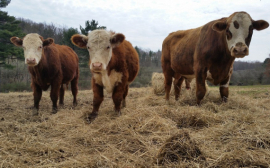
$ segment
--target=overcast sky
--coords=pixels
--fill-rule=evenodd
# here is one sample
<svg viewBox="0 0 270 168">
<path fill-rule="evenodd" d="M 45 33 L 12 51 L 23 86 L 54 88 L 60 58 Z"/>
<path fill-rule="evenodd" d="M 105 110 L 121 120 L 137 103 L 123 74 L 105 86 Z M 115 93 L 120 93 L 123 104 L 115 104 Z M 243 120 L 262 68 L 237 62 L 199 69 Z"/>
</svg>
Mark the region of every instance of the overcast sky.
<svg viewBox="0 0 270 168">
<path fill-rule="evenodd" d="M 79 28 L 80 25 L 84 26 L 86 20 L 97 20 L 100 26 L 106 26 L 108 30 L 123 33 L 126 37 L 134 46 L 138 46 L 144 49 L 150 49 L 154 51 L 161 50 L 162 43 L 164 39 L 169 33 L 174 31 L 195 28 L 203 25 L 210 21 L 223 17 L 227 17 L 236 11 L 245 11 L 249 13 L 254 20 L 263 19 L 270 23 L 270 16 L 269 12 L 270 6 L 270 0 L 11 0 L 11 3 L 3 10 L 8 12 L 9 15 L 22 18 L 29 19 L 35 22 L 55 23 L 57 26 Z M 242 59 L 244 61 L 263 61 L 270 55 L 270 28 L 260 31 L 254 31 L 250 47 L 250 55 Z"/>
</svg>

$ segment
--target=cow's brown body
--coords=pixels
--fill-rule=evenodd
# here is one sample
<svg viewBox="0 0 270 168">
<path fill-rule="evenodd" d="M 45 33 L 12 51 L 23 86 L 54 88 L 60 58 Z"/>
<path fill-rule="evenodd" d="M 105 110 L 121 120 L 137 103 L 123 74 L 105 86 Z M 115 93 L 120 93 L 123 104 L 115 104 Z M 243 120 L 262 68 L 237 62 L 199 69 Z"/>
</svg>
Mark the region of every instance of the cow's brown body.
<svg viewBox="0 0 270 168">
<path fill-rule="evenodd" d="M 226 39 L 230 39 L 228 34 L 228 28 L 230 25 L 230 19 L 236 14 L 232 14 L 229 18 L 224 18 L 210 22 L 201 27 L 194 29 L 186 30 L 182 31 L 182 30 L 171 33 L 165 39 L 162 46 L 162 66 L 165 79 L 166 100 L 169 101 L 169 94 L 172 82 L 172 78 L 175 78 L 174 84 L 175 90 L 175 99 L 177 100 L 179 97 L 181 85 L 185 78 L 189 79 L 196 78 L 196 84 L 197 88 L 196 90 L 197 102 L 199 105 L 204 96 L 206 91 L 205 84 L 205 80 L 208 80 L 215 85 L 220 85 L 220 94 L 223 100 L 226 101 L 228 97 L 228 86 L 232 71 L 232 67 L 236 56 L 232 56 L 231 52 L 228 48 Z M 213 25 L 218 22 L 224 24 L 224 30 L 220 31 L 213 31 Z M 252 34 L 252 31 L 246 39 L 245 49 L 249 46 Z M 267 21 L 263 27 L 268 27 Z M 244 55 L 248 55 L 246 49 Z"/>
<path fill-rule="evenodd" d="M 35 62 L 36 66 L 28 66 L 28 69 L 31 75 L 32 80 L 31 85 L 33 91 L 34 99 L 34 109 L 33 114 L 38 114 L 39 105 L 42 95 L 42 91 L 45 91 L 51 86 L 50 96 L 53 103 L 53 113 L 57 113 L 57 106 L 58 96 L 60 99 L 59 104 L 62 105 L 64 104 L 64 95 L 65 89 L 64 84 L 68 85 L 70 82 L 73 96 L 73 105 L 77 105 L 78 81 L 79 74 L 78 65 L 78 57 L 76 53 L 69 47 L 64 45 L 58 45 L 53 42 L 53 39 L 49 39 L 45 40 L 40 36 L 36 34 L 29 34 L 28 37 L 33 37 L 30 45 L 36 43 L 43 43 L 43 47 L 40 45 L 40 57 L 41 59 L 37 62 L 38 57 L 35 58 L 27 58 L 26 53 L 25 56 L 28 64 Z M 17 37 L 12 37 L 11 40 L 15 45 L 23 47 L 24 42 L 24 38 L 23 40 Z M 28 54 L 28 57 L 35 54 L 35 51 L 34 54 Z M 27 47 L 30 48 L 29 44 Z"/>
<path fill-rule="evenodd" d="M 139 70 L 139 59 L 138 55 L 136 51 L 132 46 L 131 43 L 125 40 L 122 44 L 112 50 L 112 57 L 107 67 L 107 72 L 109 77 L 110 75 L 112 70 L 114 70 L 119 73 L 122 73 L 122 77 L 121 82 L 118 82 L 112 91 L 112 98 L 115 105 L 115 109 L 116 111 L 120 111 L 121 102 L 123 101 L 122 105 L 125 106 L 125 97 L 126 97 L 128 93 L 129 85 L 135 78 L 136 77 Z M 95 113 L 98 112 L 100 105 L 103 100 L 104 94 L 103 96 L 103 91 L 104 87 L 96 82 L 95 78 L 93 76 L 92 81 L 92 87 L 94 95 L 93 104 L 93 111 L 91 112 Z M 91 64 L 91 61 L 88 63 Z"/>
<path fill-rule="evenodd" d="M 53 103 L 53 112 L 56 112 L 57 106 L 58 97 L 60 98 L 59 102 L 60 106 L 64 104 L 64 95 L 65 89 L 64 84 L 68 84 L 71 83 L 71 89 L 73 96 L 73 105 L 77 105 L 77 99 L 76 99 L 78 91 L 78 79 L 79 75 L 78 64 L 78 56 L 70 47 L 62 45 L 53 44 L 49 45 L 51 46 L 44 47 L 44 53 L 41 60 L 38 65 L 33 67 L 31 66 L 28 67 L 32 80 L 32 87 L 34 94 L 34 107 L 39 110 L 39 103 L 41 99 L 42 91 L 45 91 L 51 86 L 50 96 Z"/>
<path fill-rule="evenodd" d="M 94 120 L 97 117 L 99 109 L 104 97 L 104 89 L 108 93 L 112 93 L 112 97 L 115 107 L 115 111 L 121 115 L 121 102 L 124 108 L 126 104 L 125 99 L 128 93 L 129 85 L 135 78 L 139 70 L 139 57 L 136 51 L 133 47 L 130 42 L 126 41 L 124 35 L 120 33 L 115 33 L 110 31 L 102 30 L 94 30 L 86 36 L 77 34 L 72 36 L 71 41 L 80 48 L 84 48 L 88 49 L 90 56 L 89 67 L 92 73 L 92 87 L 94 95 L 93 98 L 93 109 L 91 114 L 89 114 L 88 118 L 90 122 Z"/>
</svg>

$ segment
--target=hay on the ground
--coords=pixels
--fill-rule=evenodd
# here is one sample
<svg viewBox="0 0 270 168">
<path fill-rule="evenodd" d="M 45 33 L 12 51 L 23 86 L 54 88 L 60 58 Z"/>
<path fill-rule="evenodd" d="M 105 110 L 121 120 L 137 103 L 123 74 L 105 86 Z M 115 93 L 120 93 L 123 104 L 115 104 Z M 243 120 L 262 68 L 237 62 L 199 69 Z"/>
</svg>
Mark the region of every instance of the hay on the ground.
<svg viewBox="0 0 270 168">
<path fill-rule="evenodd" d="M 158 164 L 164 164 L 173 162 L 177 162 L 185 160 L 194 160 L 198 157 L 203 155 L 202 154 L 201 150 L 197 147 L 196 143 L 192 140 L 191 139 L 188 133 L 189 132 L 183 131 L 179 133 L 175 135 L 174 135 L 167 140 L 166 141 L 159 151 L 157 156 Z"/>
</svg>

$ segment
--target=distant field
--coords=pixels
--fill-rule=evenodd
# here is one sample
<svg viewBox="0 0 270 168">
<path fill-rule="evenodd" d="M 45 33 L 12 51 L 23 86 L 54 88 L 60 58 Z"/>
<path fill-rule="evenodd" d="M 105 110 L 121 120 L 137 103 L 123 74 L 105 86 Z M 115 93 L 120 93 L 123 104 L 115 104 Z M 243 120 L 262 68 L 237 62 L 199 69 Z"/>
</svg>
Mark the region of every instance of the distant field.
<svg viewBox="0 0 270 168">
<path fill-rule="evenodd" d="M 93 123 L 88 124 L 84 116 L 92 111 L 92 91 L 88 90 L 79 92 L 78 99 L 78 106 L 73 109 L 71 92 L 67 91 L 65 97 L 65 104 L 57 114 L 51 114 L 51 103 L 48 92 L 44 92 L 40 104 L 40 116 L 31 116 L 31 109 L 33 105 L 33 97 L 31 92 L 0 93 L 0 167 L 126 167 L 231 167 L 270 167 L 270 85 L 261 85 L 259 86 L 231 86 L 228 103 L 222 103 L 219 94 L 219 87 L 209 87 L 209 90 L 200 107 L 195 105 L 194 89 L 190 91 L 184 90 L 179 101 L 175 102 L 172 95 L 169 105 L 165 104 L 164 96 L 158 96 L 154 94 L 151 87 L 141 88 L 131 88 L 127 97 L 127 107 L 123 109 L 120 117 L 114 113 L 111 96 L 106 94 L 100 109 L 99 115 Z"/>
</svg>

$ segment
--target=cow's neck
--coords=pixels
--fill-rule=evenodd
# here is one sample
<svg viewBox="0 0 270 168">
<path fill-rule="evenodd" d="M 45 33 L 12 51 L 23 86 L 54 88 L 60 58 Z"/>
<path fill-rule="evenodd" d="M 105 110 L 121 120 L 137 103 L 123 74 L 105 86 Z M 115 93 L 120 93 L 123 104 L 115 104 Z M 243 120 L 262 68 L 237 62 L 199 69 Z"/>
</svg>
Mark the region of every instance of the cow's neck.
<svg viewBox="0 0 270 168">
<path fill-rule="evenodd" d="M 227 49 L 228 44 L 227 46 L 226 36 L 226 32 L 223 32 L 221 35 L 218 45 L 216 48 L 217 48 L 217 51 L 214 53 L 218 53 L 220 54 L 216 54 L 215 57 L 216 57 L 214 61 L 215 61 L 215 65 L 218 64 L 218 65 L 223 67 L 224 66 L 231 66 L 233 63 L 235 59 L 235 57 L 231 56 L 231 54 L 228 48 Z M 219 34 L 218 32 L 217 34 Z"/>
<path fill-rule="evenodd" d="M 226 33 L 225 32 L 221 34 L 223 34 L 223 42 L 225 47 L 226 45 L 226 57 L 224 54 L 225 59 L 224 57 L 224 62 L 228 63 L 226 64 L 224 64 L 230 67 L 232 66 L 235 60 L 235 57 L 231 56 L 231 52 L 229 50 L 227 46 L 229 46 L 227 44 L 226 37 Z"/>
<path fill-rule="evenodd" d="M 47 72 L 44 72 L 48 70 L 47 65 L 47 59 L 45 55 L 44 54 L 43 52 L 41 59 L 38 64 L 39 65 L 33 66 L 35 67 L 30 67 L 34 73 L 35 74 L 33 74 L 36 81 L 39 85 L 43 85 L 45 82 L 47 86 L 47 84 L 49 80 L 47 75 L 46 76 Z"/>
<path fill-rule="evenodd" d="M 111 93 L 116 85 L 119 83 L 121 83 L 122 79 L 122 73 L 114 71 L 116 70 L 114 69 L 110 70 L 103 71 L 102 73 L 94 73 L 93 76 L 94 80 L 95 78 L 95 83 L 99 85 L 103 86 L 108 93 Z"/>
<path fill-rule="evenodd" d="M 47 67 L 47 59 L 45 55 L 44 54 L 43 52 L 41 59 L 42 60 L 40 60 L 38 65 L 34 67 L 35 69 L 35 71 L 40 71 Z"/>
</svg>

